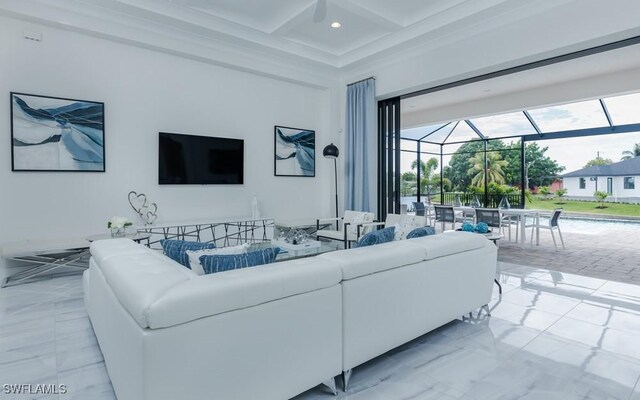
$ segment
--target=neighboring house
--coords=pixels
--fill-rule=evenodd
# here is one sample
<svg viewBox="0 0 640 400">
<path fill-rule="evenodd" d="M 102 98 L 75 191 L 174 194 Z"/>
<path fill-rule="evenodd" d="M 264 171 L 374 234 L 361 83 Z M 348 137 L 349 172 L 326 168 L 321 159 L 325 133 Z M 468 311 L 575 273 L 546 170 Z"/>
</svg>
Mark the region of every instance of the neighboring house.
<svg viewBox="0 0 640 400">
<path fill-rule="evenodd" d="M 558 190 L 563 188 L 563 181 L 559 179 L 555 179 L 552 183 L 550 187 L 550 191 L 555 193 Z"/>
<path fill-rule="evenodd" d="M 607 192 L 609 195 L 608 201 L 629 202 L 640 202 L 640 157 L 636 157 L 630 159 L 603 166 L 595 166 L 584 168 L 580 170 L 568 173 L 563 175 L 563 187 L 568 190 L 567 197 L 575 199 L 593 199 L 593 195 L 596 190 Z"/>
</svg>

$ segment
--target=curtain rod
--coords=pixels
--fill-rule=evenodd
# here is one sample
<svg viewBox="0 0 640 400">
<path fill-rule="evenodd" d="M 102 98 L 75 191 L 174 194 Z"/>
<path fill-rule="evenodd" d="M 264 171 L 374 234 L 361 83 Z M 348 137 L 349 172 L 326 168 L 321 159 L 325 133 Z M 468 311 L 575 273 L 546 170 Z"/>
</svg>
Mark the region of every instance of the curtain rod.
<svg viewBox="0 0 640 400">
<path fill-rule="evenodd" d="M 345 85 L 348 86 L 349 86 L 366 81 L 370 79 L 376 80 L 375 79 L 377 78 L 374 76 L 370 76 L 372 77 L 365 78 L 352 83 Z"/>
</svg>

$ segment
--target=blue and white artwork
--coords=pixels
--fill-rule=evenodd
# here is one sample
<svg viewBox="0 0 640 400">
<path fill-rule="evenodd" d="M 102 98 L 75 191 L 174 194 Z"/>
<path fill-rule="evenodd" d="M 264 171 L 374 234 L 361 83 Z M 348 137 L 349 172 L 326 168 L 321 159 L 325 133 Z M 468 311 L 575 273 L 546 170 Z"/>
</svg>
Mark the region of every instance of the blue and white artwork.
<svg viewBox="0 0 640 400">
<path fill-rule="evenodd" d="M 105 171 L 104 126 L 104 103 L 13 93 L 11 93 L 12 131 L 12 170 L 17 171 Z"/>
<path fill-rule="evenodd" d="M 315 177 L 315 131 L 278 126 L 275 126 L 275 176 L 290 176 L 311 177 Z"/>
</svg>

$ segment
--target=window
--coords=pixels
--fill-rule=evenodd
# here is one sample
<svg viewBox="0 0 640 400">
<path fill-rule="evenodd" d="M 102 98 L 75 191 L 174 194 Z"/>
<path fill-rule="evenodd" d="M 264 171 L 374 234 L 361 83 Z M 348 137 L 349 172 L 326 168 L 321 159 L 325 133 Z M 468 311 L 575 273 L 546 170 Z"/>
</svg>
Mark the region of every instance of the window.
<svg viewBox="0 0 640 400">
<path fill-rule="evenodd" d="M 585 189 L 586 187 L 586 183 L 585 178 L 579 178 L 579 188 L 581 189 Z"/>
<path fill-rule="evenodd" d="M 624 177 L 624 189 L 635 189 L 635 178 L 633 177 Z"/>
</svg>

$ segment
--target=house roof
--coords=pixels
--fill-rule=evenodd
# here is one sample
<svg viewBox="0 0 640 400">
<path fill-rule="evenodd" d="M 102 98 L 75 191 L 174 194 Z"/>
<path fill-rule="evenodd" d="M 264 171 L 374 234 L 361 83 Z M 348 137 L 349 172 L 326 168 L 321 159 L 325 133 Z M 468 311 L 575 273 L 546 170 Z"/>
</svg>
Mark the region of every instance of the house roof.
<svg viewBox="0 0 640 400">
<path fill-rule="evenodd" d="M 562 177 L 583 177 L 606 176 L 640 176 L 640 157 L 635 157 L 630 159 L 614 163 L 609 165 L 593 166 L 585 168 L 562 175 Z"/>
</svg>

